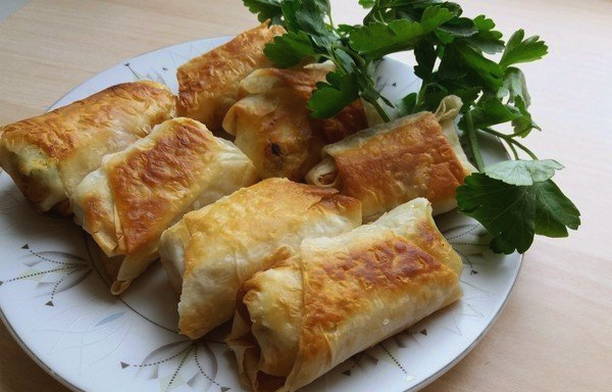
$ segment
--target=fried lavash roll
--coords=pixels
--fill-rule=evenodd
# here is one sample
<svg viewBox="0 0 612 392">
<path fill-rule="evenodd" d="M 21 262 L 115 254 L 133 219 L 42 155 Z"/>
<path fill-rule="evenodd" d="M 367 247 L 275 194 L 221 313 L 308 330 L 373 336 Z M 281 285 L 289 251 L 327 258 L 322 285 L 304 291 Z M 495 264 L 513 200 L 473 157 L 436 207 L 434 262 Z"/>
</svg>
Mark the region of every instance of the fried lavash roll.
<svg viewBox="0 0 612 392">
<path fill-rule="evenodd" d="M 446 212 L 456 207 L 455 192 L 457 187 L 463 183 L 464 178 L 475 170 L 468 160 L 459 142 L 455 121 L 463 102 L 455 95 L 444 98 L 435 114 L 428 112 L 417 113 L 361 131 L 323 149 L 323 160 L 309 172 L 306 178 L 309 183 L 321 186 L 336 187 L 344 194 L 357 198 L 362 202 L 364 220 L 369 221 L 400 204 L 417 197 L 425 197 L 432 202 L 434 214 Z"/>
<path fill-rule="evenodd" d="M 194 339 L 202 336 L 218 325 L 231 319 L 234 313 L 237 293 L 241 285 L 254 274 L 275 264 L 277 260 L 282 259 L 305 238 L 336 235 L 350 230 L 361 223 L 361 209 L 358 200 L 338 194 L 336 190 L 295 183 L 286 179 L 272 178 L 242 189 L 208 206 L 185 215 L 183 219 L 163 234 L 160 249 L 161 258 L 171 282 L 181 293 L 178 308 L 180 333 Z"/>
<path fill-rule="evenodd" d="M 423 197 L 397 207 L 374 222 L 335 237 L 308 239 L 303 242 L 298 252 L 275 267 L 259 273 L 243 285 L 228 344 L 237 357 L 241 377 L 256 392 L 290 392 L 308 384 L 351 356 L 403 330 L 434 312 L 456 301 L 461 295 L 459 276 L 462 269 L 461 259 L 437 229 L 432 219 L 430 203 Z"/>
<path fill-rule="evenodd" d="M 273 65 L 263 52 L 264 46 L 276 36 L 282 35 L 285 31 L 282 27 L 277 25 L 269 26 L 269 22 L 265 22 L 257 27 L 243 32 L 225 44 L 220 46 L 189 61 L 178 68 L 177 75 L 179 88 L 178 115 L 194 118 L 204 123 L 213 132 L 221 131 L 223 118 L 228 109 L 238 98 L 239 82 L 255 69 Z"/>
<path fill-rule="evenodd" d="M 186 212 L 205 206 L 242 187 L 252 185 L 257 179 L 254 167 L 248 158 L 231 142 L 214 136 L 203 124 L 189 118 L 175 118 L 159 125 L 146 137 L 139 140 L 125 150 L 105 157 L 100 168 L 88 175 L 77 188 L 72 198 L 76 220 L 94 239 L 107 256 L 123 256 L 117 271 L 115 260 L 107 260 L 107 271 L 116 278 L 110 290 L 118 295 L 158 257 L 159 239 L 163 231 L 179 220 Z"/>
<path fill-rule="evenodd" d="M 104 155 L 122 150 L 137 140 L 147 135 L 153 126 L 175 115 L 175 98 L 166 86 L 150 81 L 139 81 L 110 87 L 84 99 L 35 117 L 4 126 L 0 130 L 0 163 L 27 198 L 41 212 L 52 210 L 68 215 L 71 211 L 68 199 L 74 189 L 88 173 L 98 168 Z"/>
<path fill-rule="evenodd" d="M 240 94 L 242 98 L 229 109 L 223 123 L 224 130 L 236 137 L 235 144 L 251 158 L 261 178 L 276 177 L 286 177 L 292 180 L 301 181 L 309 170 L 320 161 L 321 149 L 324 145 L 336 142 L 368 126 L 362 103 L 358 100 L 346 107 L 334 117 L 327 119 L 313 119 L 306 105 L 317 83 L 325 80 L 326 75 L 336 67 L 329 62 L 288 69 L 266 68 L 255 70 L 240 83 Z"/>
</svg>

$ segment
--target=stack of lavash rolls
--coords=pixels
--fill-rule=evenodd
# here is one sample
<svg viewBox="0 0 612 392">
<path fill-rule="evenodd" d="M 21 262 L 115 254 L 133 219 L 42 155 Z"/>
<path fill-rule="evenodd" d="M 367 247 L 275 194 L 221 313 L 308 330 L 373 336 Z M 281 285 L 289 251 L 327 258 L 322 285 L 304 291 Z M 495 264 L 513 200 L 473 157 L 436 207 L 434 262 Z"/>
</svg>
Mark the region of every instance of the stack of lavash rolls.
<svg viewBox="0 0 612 392">
<path fill-rule="evenodd" d="M 119 84 L 59 109 L 0 128 L 0 163 L 36 210 L 70 216 L 90 234 L 105 255 L 104 264 L 112 280 L 111 293 L 119 295 L 160 256 L 171 286 L 179 293 L 179 332 L 195 340 L 222 324 L 233 319 L 227 341 L 235 354 L 241 378 L 255 391 L 291 391 L 306 385 L 352 355 L 400 331 L 460 298 L 461 260 L 438 230 L 431 216 L 455 208 L 455 189 L 473 169 L 459 144 L 454 120 L 462 106 L 459 97 L 445 97 L 436 113 L 418 113 L 368 128 L 364 104 L 358 100 L 330 119 L 311 119 L 306 103 L 316 85 L 334 68 L 331 63 L 313 63 L 286 69 L 273 68 L 263 52 L 264 45 L 283 33 L 283 28 L 263 23 L 178 68 L 179 92 L 176 98 L 166 86 L 149 80 Z"/>
</svg>

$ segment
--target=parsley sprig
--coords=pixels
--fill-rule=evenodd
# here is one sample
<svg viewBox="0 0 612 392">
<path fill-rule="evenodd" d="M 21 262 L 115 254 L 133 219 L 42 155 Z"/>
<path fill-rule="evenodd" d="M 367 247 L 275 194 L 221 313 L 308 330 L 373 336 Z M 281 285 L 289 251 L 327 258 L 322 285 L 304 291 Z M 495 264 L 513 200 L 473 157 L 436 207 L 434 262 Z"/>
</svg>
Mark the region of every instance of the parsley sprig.
<svg viewBox="0 0 612 392">
<path fill-rule="evenodd" d="M 457 189 L 458 206 L 461 211 L 479 221 L 492 235 L 491 248 L 500 253 L 525 252 L 531 245 L 535 234 L 553 237 L 566 237 L 569 229 L 578 229 L 581 214 L 550 178 L 564 166 L 553 159 L 541 160 L 521 141 L 534 130 L 540 130 L 528 110 L 531 103 L 525 76 L 516 64 L 539 60 L 547 54 L 548 47 L 538 36 L 526 37 L 523 30 L 518 30 L 504 43 L 502 32 L 496 31 L 494 21 L 483 15 L 467 18 L 458 4 L 436 0 L 359 0 L 359 4 L 369 10 L 361 25 L 334 25 L 328 0 L 243 0 L 244 4 L 263 21 L 269 19 L 284 26 L 287 32 L 266 46 L 265 53 L 278 67 L 291 67 L 305 62 L 332 60 L 337 70 L 328 74 L 325 82 L 319 83 L 308 103 L 312 116 L 318 118 L 331 117 L 360 97 L 371 104 L 385 122 L 391 119 L 384 107 L 394 107 L 403 115 L 436 108 L 444 96 L 458 95 L 464 102 L 459 126 L 462 131 L 461 139 L 478 172 L 467 177 L 464 184 Z M 386 55 L 401 51 L 413 51 L 416 61 L 414 72 L 422 81 L 420 90 L 405 97 L 398 103 L 392 104 L 375 88 L 374 73 L 376 64 Z M 485 134 L 499 138 L 508 148 L 514 159 L 486 166 L 479 143 Z M 503 132 L 498 127 L 507 123 L 511 130 Z"/>
</svg>

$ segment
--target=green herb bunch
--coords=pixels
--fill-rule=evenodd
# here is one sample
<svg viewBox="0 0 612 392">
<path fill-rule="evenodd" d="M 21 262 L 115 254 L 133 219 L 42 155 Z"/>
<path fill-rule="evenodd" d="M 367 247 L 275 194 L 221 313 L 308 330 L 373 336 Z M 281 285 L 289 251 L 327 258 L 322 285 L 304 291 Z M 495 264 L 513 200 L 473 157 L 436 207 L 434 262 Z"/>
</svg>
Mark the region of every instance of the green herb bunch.
<svg viewBox="0 0 612 392">
<path fill-rule="evenodd" d="M 337 69 L 327 75 L 326 81 L 318 84 L 308 103 L 312 116 L 318 118 L 331 117 L 358 98 L 362 98 L 374 107 L 384 121 L 391 120 L 385 108 L 394 106 L 401 115 L 435 109 L 443 97 L 451 94 L 459 96 L 464 102 L 460 124 L 462 141 L 478 172 L 466 177 L 464 184 L 457 189 L 458 210 L 480 222 L 492 236 L 491 249 L 500 253 L 524 252 L 531 246 L 535 234 L 553 237 L 567 237 L 569 228 L 576 230 L 580 224 L 580 212 L 550 178 L 564 166 L 552 159 L 541 160 L 520 141 L 534 130 L 540 130 L 529 112 L 530 99 L 524 74 L 516 65 L 541 59 L 548 51 L 547 45 L 537 36 L 525 38 L 524 30 L 517 30 L 505 43 L 502 33 L 495 30 L 495 22 L 482 14 L 473 18 L 463 16 L 462 8 L 456 3 L 433 0 L 359 0 L 359 4 L 369 10 L 361 25 L 334 25 L 328 0 L 243 0 L 244 4 L 262 21 L 270 19 L 274 23 L 283 25 L 287 32 L 265 47 L 265 54 L 279 67 L 290 67 L 309 61 L 332 60 Z M 377 91 L 374 76 L 376 64 L 386 55 L 401 51 L 412 51 L 416 60 L 414 72 L 422 81 L 419 92 L 410 94 L 394 105 Z M 480 142 L 485 134 L 493 135 L 506 144 L 514 159 L 486 166 L 482 158 Z M 506 123 L 510 124 L 511 131 L 503 132 L 492 128 Z M 502 54 L 498 62 L 489 58 L 496 54 Z"/>
</svg>

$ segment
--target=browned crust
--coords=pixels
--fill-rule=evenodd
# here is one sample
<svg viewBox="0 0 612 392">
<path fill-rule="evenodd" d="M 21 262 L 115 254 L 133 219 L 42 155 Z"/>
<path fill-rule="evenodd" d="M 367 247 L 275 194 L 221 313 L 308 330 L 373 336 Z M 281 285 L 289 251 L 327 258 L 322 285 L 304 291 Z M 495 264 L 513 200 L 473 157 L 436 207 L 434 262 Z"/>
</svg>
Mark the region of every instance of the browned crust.
<svg viewBox="0 0 612 392">
<path fill-rule="evenodd" d="M 322 198 L 320 202 L 320 205 L 325 208 L 334 211 L 338 211 L 340 212 L 361 209 L 361 202 L 355 198 L 343 195 L 339 193 L 334 193 L 336 194 L 327 195 Z"/>
<path fill-rule="evenodd" d="M 375 245 L 353 250 L 344 257 L 331 260 L 320 260 L 315 263 L 306 263 L 304 275 L 304 314 L 300 344 L 300 362 L 307 363 L 312 360 L 320 361 L 324 357 L 328 364 L 332 362 L 331 353 L 327 336 L 334 333 L 337 327 L 355 314 L 363 312 L 364 307 L 370 307 L 371 295 L 392 299 L 398 296 L 418 296 L 422 287 L 435 281 L 442 287 L 453 285 L 457 278 L 456 273 L 447 266 L 442 264 L 432 255 L 404 238 L 396 237 Z"/>
<path fill-rule="evenodd" d="M 240 189 L 228 197 L 206 207 L 206 210 L 200 210 L 206 215 L 200 215 L 197 211 L 183 217 L 190 233 L 207 233 L 206 238 L 213 238 L 223 232 L 229 235 L 238 235 L 238 233 L 248 233 L 252 237 L 261 237 L 261 229 L 270 230 L 274 228 L 271 221 L 265 217 L 259 218 L 249 216 L 256 211 L 265 213 L 265 208 L 276 207 L 268 214 L 285 220 L 279 223 L 284 227 L 295 227 L 309 209 L 318 208 L 340 215 L 360 214 L 360 202 L 353 198 L 339 194 L 338 190 L 331 188 L 325 188 L 293 182 L 283 178 L 269 178 L 249 187 Z M 188 278 L 200 262 L 200 244 L 192 243 L 193 247 L 186 249 L 184 279 Z M 217 225 L 225 225 L 217 230 Z"/>
<path fill-rule="evenodd" d="M 139 138 L 145 136 L 152 126 L 172 116 L 175 110 L 175 98 L 167 87 L 153 81 L 141 81 L 121 84 L 108 88 L 86 98 L 42 115 L 7 125 L 2 130 L 2 137 L 0 141 L 0 161 L 23 193 L 40 210 L 50 209 L 54 212 L 65 216 L 71 212 L 69 201 L 56 194 L 61 191 L 64 197 L 70 190 L 64 179 L 70 178 L 70 170 L 65 167 L 95 170 L 103 154 L 100 150 L 106 141 L 113 139 L 115 132 Z M 44 184 L 46 176 L 58 174 L 62 182 L 60 189 L 51 190 Z M 41 205 L 53 193 L 57 203 L 53 206 L 45 206 Z M 40 155 L 35 158 L 18 155 L 26 149 Z M 111 147 L 106 153 L 115 152 Z M 29 168 L 30 164 L 36 169 Z"/>
<path fill-rule="evenodd" d="M 319 273 L 323 273 L 330 280 L 344 283 L 357 284 L 366 289 L 370 289 L 374 287 L 381 289 L 393 289 L 399 287 L 407 280 L 413 279 L 418 275 L 438 270 L 441 266 L 432 256 L 400 237 L 398 237 L 368 247 L 351 251 L 345 258 L 339 258 L 338 262 L 321 266 Z M 317 288 L 318 283 L 310 287 Z"/>
<path fill-rule="evenodd" d="M 81 207 L 84 214 L 83 221 L 87 223 L 87 231 L 91 233 L 95 238 L 95 233 L 104 232 L 112 233 L 115 229 L 112 218 L 107 216 L 107 213 L 103 205 L 103 201 L 94 196 L 89 196 L 84 201 L 84 205 Z"/>
<path fill-rule="evenodd" d="M 324 80 L 329 71 L 328 67 L 307 67 L 279 69 L 281 68 L 266 68 L 258 71 L 258 74 L 277 79 L 277 82 L 271 87 L 279 87 L 289 89 L 293 96 L 301 98 L 304 102 L 310 98 L 311 94 L 317 83 Z M 241 98 L 250 93 L 247 85 L 246 89 L 241 89 L 240 94 Z"/>
<path fill-rule="evenodd" d="M 293 248 L 298 246 L 302 239 L 322 231 L 331 233 L 357 226 L 361 221 L 360 202 L 338 194 L 337 190 L 295 183 L 283 178 L 269 178 L 249 187 L 240 189 L 229 196 L 183 217 L 182 224 L 190 235 L 184 248 L 184 267 L 181 300 L 179 307 L 179 332 L 196 339 L 231 317 L 240 285 L 258 271 L 270 268 L 285 257 L 281 251 L 284 247 Z M 216 277 L 223 270 L 223 286 L 204 293 L 200 279 L 205 280 Z M 325 228 L 320 225 L 331 225 L 332 229 Z M 265 253 L 257 248 L 269 249 Z"/>
<path fill-rule="evenodd" d="M 178 114 L 201 120 L 213 131 L 221 130 L 223 117 L 231 105 L 237 100 L 240 81 L 256 68 L 270 67 L 271 63 L 263 53 L 264 46 L 276 36 L 281 35 L 286 31 L 280 26 L 275 25 L 269 27 L 269 23 L 265 22 L 254 28 L 243 32 L 227 43 L 187 62 L 178 69 L 177 76 L 179 85 Z"/>
<path fill-rule="evenodd" d="M 465 172 L 453 149 L 442 133 L 440 125 L 433 114 L 426 113 L 399 129 L 372 137 L 359 148 L 346 150 L 333 155 L 337 167 L 343 193 L 360 199 L 364 202 L 364 214 L 384 212 L 403 202 L 419 197 L 427 197 L 432 203 L 454 197 L 456 188 L 463 183 Z M 373 194 L 379 201 L 372 200 Z"/>
<path fill-rule="evenodd" d="M 315 326 L 327 330 L 333 329 L 335 325 L 349 318 L 351 314 L 359 311 L 360 305 L 367 297 L 364 292 L 375 290 L 398 290 L 410 285 L 419 277 L 434 273 L 441 269 L 442 265 L 426 252 L 401 237 L 397 237 L 371 246 L 353 250 L 344 257 L 336 259 L 326 264 L 319 263 L 308 269 L 305 279 L 306 289 L 314 295 L 304 295 L 306 317 L 304 323 L 304 330 L 316 330 Z M 335 291 L 329 289 L 330 285 L 343 288 Z"/>
<path fill-rule="evenodd" d="M 144 151 L 135 151 L 117 165 L 107 169 L 109 182 L 125 238 L 126 253 L 134 253 L 140 246 L 154 240 L 160 231 L 168 225 L 174 214 L 171 210 L 173 204 L 171 198 L 180 197 L 181 193 L 176 190 L 187 190 L 197 180 L 197 176 L 203 166 L 201 156 L 219 148 L 217 139 L 201 124 L 191 119 L 175 119 L 173 126 L 173 132 L 156 140 L 155 147 Z"/>
<path fill-rule="evenodd" d="M 244 95 L 255 94 L 256 102 L 248 99 L 239 101 L 229 111 L 225 121 L 227 131 L 237 135 L 236 143 L 253 161 L 261 177 L 285 177 L 299 182 L 312 165 L 316 164 L 320 150 L 324 144 L 322 138 L 311 127 L 306 103 L 317 81 L 323 80 L 326 70 L 316 69 L 283 69 L 267 68 L 257 71 L 257 77 L 275 79 L 274 85 L 262 93 L 258 91 L 246 91 L 250 87 L 257 88 L 261 86 L 246 86 L 240 94 Z"/>
<path fill-rule="evenodd" d="M 282 178 L 269 178 L 249 187 L 238 190 L 228 197 L 208 206 L 206 214 L 203 218 L 196 212 L 184 217 L 189 231 L 195 233 L 212 233 L 205 236 L 214 238 L 217 233 L 215 226 L 225 221 L 224 231 L 232 233 L 252 233 L 251 236 L 260 237 L 260 230 L 274 230 L 269 221 L 262 227 L 261 219 L 248 219 L 250 213 L 260 212 L 274 204 L 275 209 L 274 214 L 283 213 L 285 220 L 293 222 L 300 220 L 303 216 L 294 216 L 295 212 L 306 214 L 310 208 L 321 208 L 339 215 L 361 214 L 360 201 L 348 196 L 341 195 L 336 189 L 298 183 Z M 186 249 L 185 258 L 185 271 L 182 279 L 187 279 L 193 272 L 200 262 L 200 244 L 190 244 L 194 247 Z M 287 222 L 282 222 L 284 228 L 292 225 Z M 274 201 L 280 200 L 281 206 L 275 206 Z M 197 251 L 194 258 L 192 250 Z M 228 218 L 227 213 L 232 213 Z"/>
<path fill-rule="evenodd" d="M 310 116 L 307 103 L 317 83 L 324 80 L 329 68 L 319 67 L 306 67 L 294 69 L 284 69 L 268 68 L 256 71 L 252 76 L 264 79 L 272 78 L 276 82 L 265 91 L 248 91 L 249 85 L 245 86 L 241 92 L 242 97 L 252 95 L 256 100 L 244 99 L 233 105 L 226 116 L 224 125 L 229 133 L 237 135 L 236 143 L 253 161 L 261 177 L 286 177 L 295 181 L 302 181 L 305 175 L 320 159 L 321 148 L 326 144 L 337 141 L 352 133 L 367 127 L 363 106 L 359 100 L 346 107 L 334 117 L 327 119 L 315 119 Z"/>
<path fill-rule="evenodd" d="M 59 160 L 66 159 L 82 145 L 88 142 L 85 135 L 92 134 L 112 127 L 112 121 L 116 115 L 124 116 L 127 112 L 136 116 L 151 105 L 157 105 L 161 107 L 170 107 L 174 105 L 174 98 L 172 94 L 165 86 L 149 81 L 140 81 L 115 85 L 83 99 L 39 116 L 17 122 L 4 127 L 2 139 L 7 145 L 16 142 L 37 146 L 51 158 Z M 158 118 L 152 118 L 150 123 L 155 124 L 164 120 L 167 116 L 168 111 L 160 111 Z M 145 130 L 134 130 L 134 132 L 140 131 L 142 136 L 146 135 Z"/>
<path fill-rule="evenodd" d="M 319 129 L 324 136 L 327 143 L 335 143 L 360 130 L 367 128 L 368 124 L 363 105 L 361 100 L 357 100 L 346 106 L 337 114 L 333 117 L 326 119 L 312 119 L 313 125 L 314 127 Z"/>
<path fill-rule="evenodd" d="M 42 182 L 36 180 L 33 176 L 23 175 L 22 174 L 18 165 L 18 158 L 15 153 L 7 149 L 2 138 L 2 134 L 0 134 L 0 163 L 13 180 L 17 186 L 27 199 L 29 201 L 39 210 L 38 204 L 45 200 L 46 196 L 52 191 Z M 6 128 L 13 125 L 13 124 L 6 126 Z M 59 212 L 61 215 L 61 209 Z"/>
</svg>

